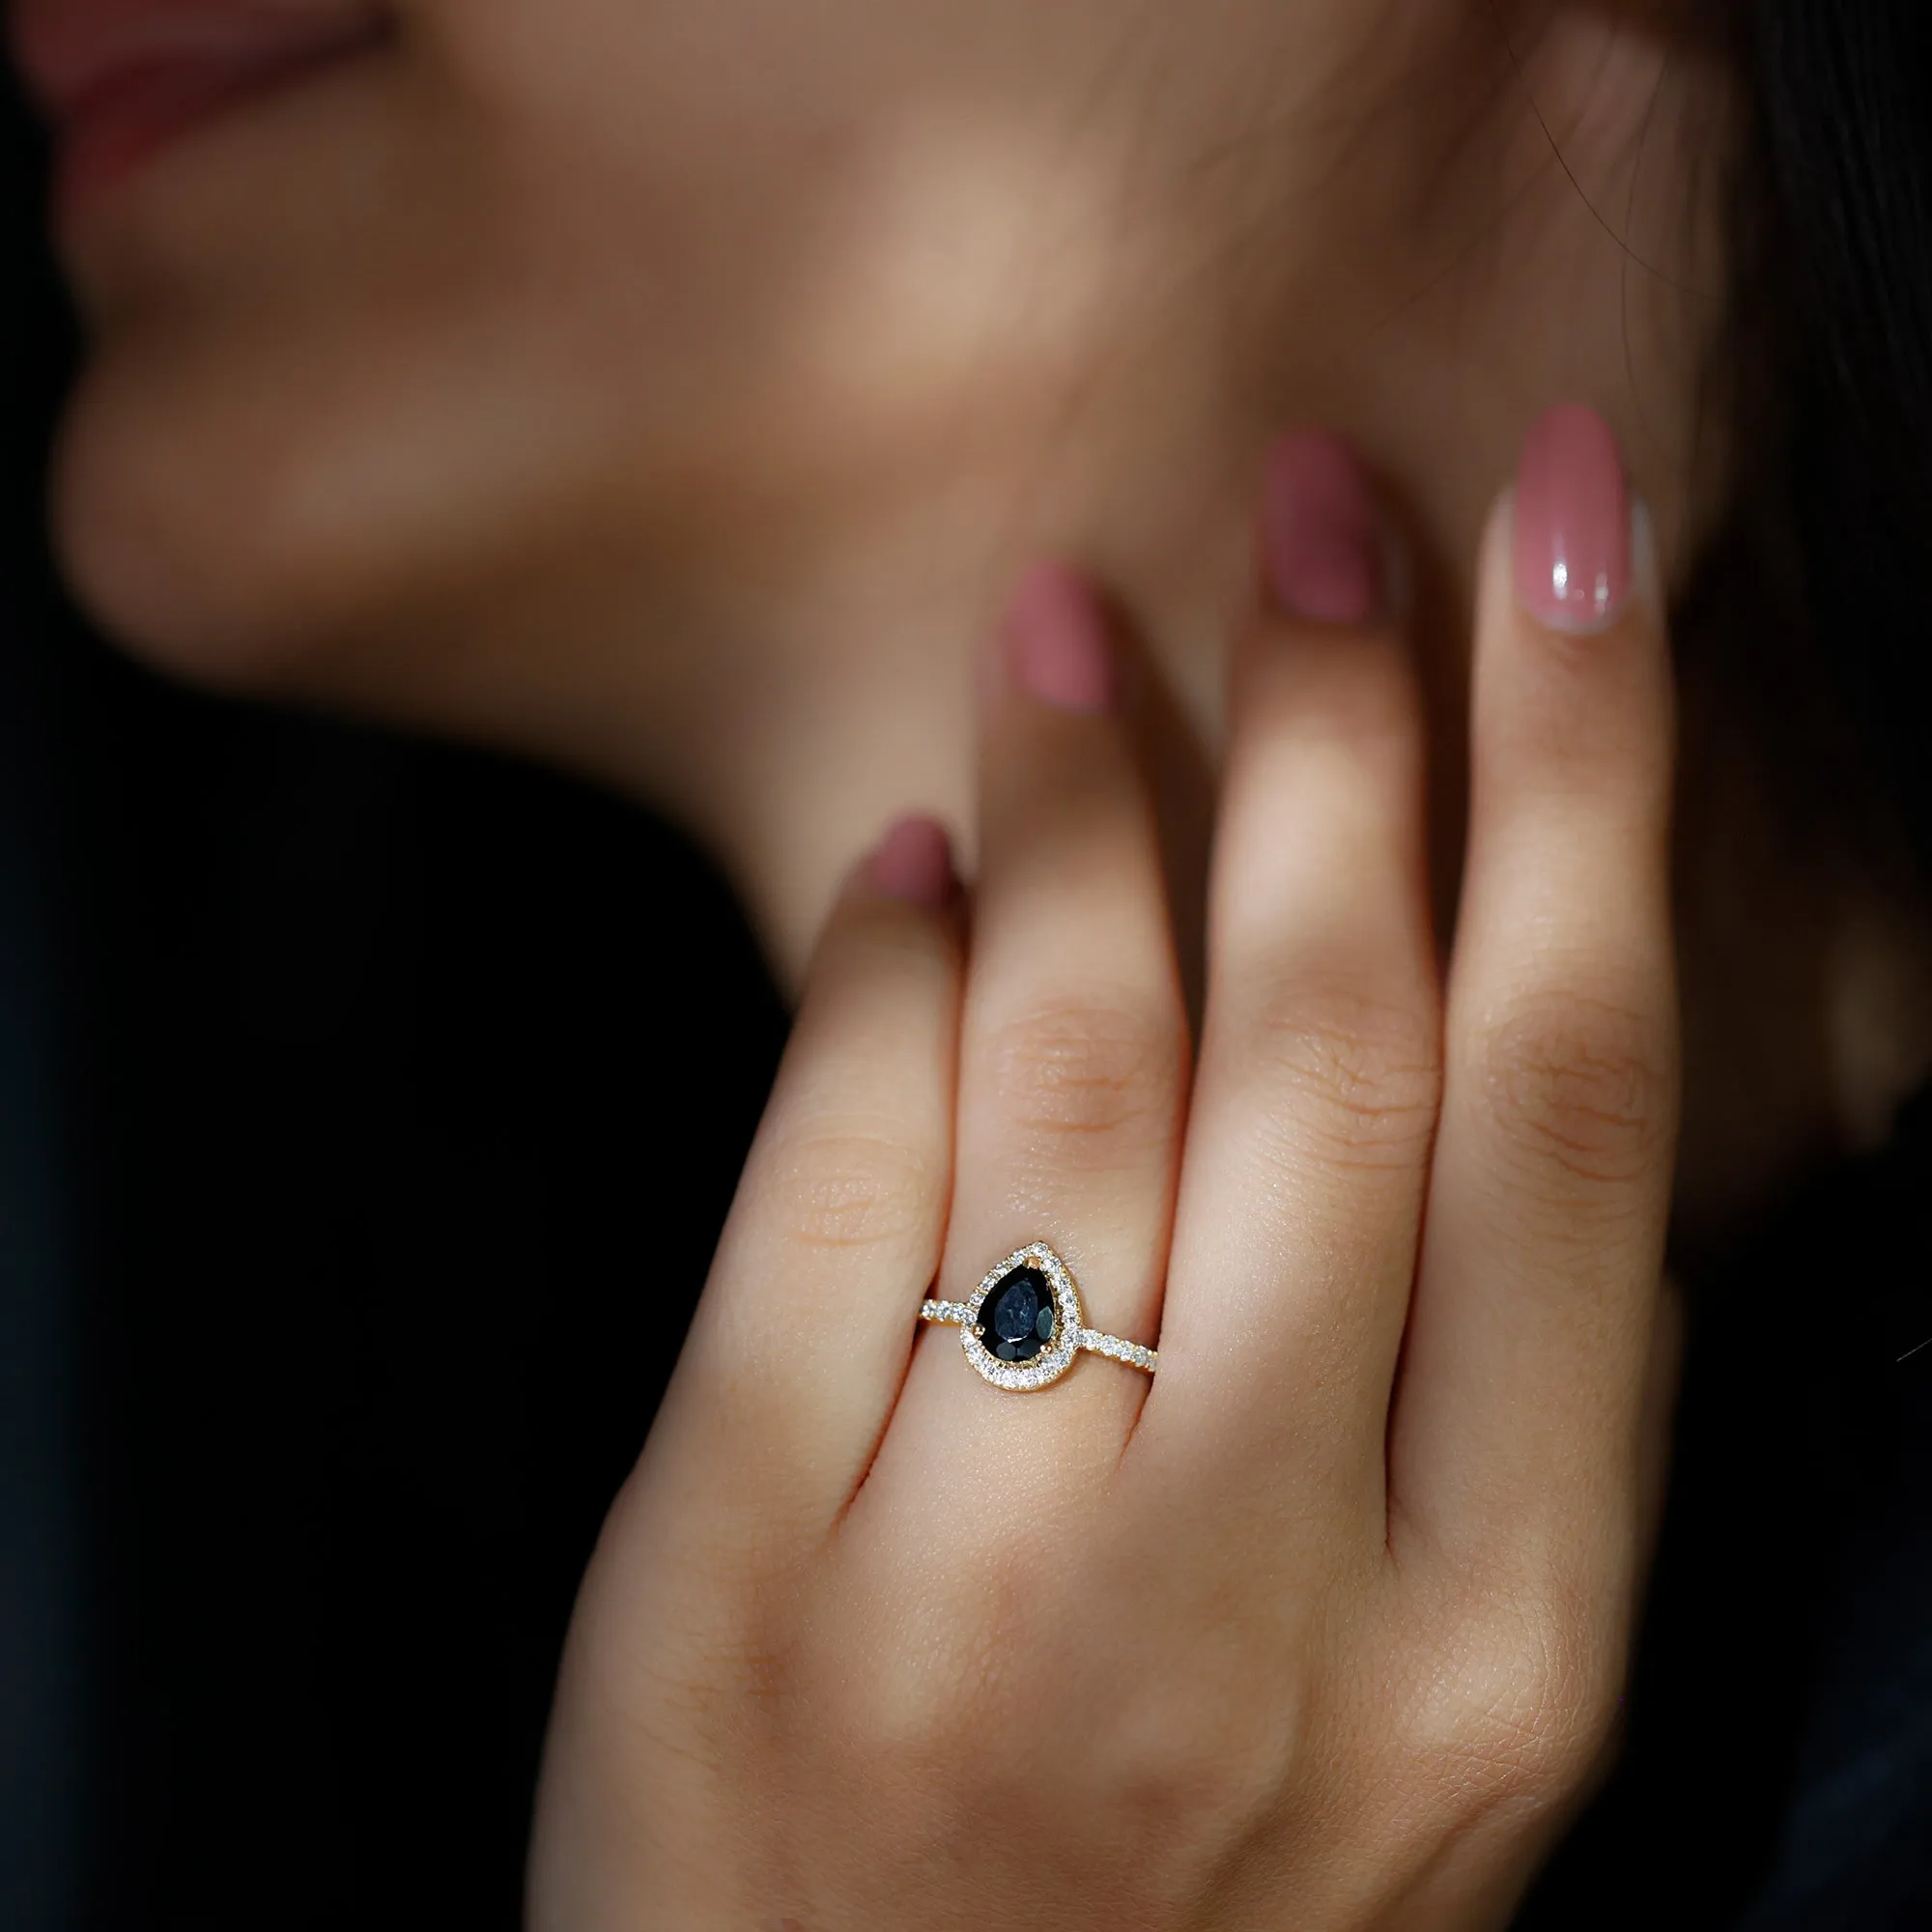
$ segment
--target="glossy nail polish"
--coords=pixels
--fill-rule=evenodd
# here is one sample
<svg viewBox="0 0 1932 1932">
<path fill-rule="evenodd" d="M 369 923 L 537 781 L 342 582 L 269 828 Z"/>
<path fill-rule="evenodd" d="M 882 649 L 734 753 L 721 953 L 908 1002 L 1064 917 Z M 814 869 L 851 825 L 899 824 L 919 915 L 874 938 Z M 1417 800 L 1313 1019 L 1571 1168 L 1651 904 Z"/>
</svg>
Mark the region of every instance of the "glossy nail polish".
<svg viewBox="0 0 1932 1932">
<path fill-rule="evenodd" d="M 1116 696 L 1115 663 L 1103 614 L 1091 588 L 1076 572 L 1056 563 L 1031 570 L 1016 590 L 1007 615 L 1002 638 L 1006 667 L 1014 686 L 1043 703 L 1071 712 L 1096 714 L 1111 708 Z"/>
<path fill-rule="evenodd" d="M 1514 500 L 1514 567 L 1517 594 L 1523 607 L 1550 628 L 1572 634 L 1599 631 L 1615 621 L 1629 599 L 1633 582 L 1631 502 L 1615 435 L 1601 415 L 1583 405 L 1563 405 L 1547 412 L 1531 429 L 1522 453 Z"/>
<path fill-rule="evenodd" d="M 938 821 L 923 814 L 911 814 L 896 821 L 866 863 L 864 870 L 867 883 L 878 894 L 936 910 L 946 904 L 954 890 L 955 876 L 948 832 Z"/>
<path fill-rule="evenodd" d="M 1310 432 L 1284 439 L 1269 460 L 1260 525 L 1267 585 L 1278 604 L 1291 615 L 1321 623 L 1363 624 L 1380 615 L 1385 606 L 1380 526 L 1370 482 L 1349 443 L 1329 433 Z"/>
</svg>

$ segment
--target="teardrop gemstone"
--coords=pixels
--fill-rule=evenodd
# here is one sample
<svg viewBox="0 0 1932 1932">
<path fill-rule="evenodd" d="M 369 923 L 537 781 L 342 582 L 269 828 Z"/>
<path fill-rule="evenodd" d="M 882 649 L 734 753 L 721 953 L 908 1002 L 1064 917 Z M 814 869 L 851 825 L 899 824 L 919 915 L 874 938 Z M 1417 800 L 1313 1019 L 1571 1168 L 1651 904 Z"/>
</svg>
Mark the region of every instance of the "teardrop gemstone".
<svg viewBox="0 0 1932 1932">
<path fill-rule="evenodd" d="M 1036 1266 L 1026 1265 L 1011 1269 L 989 1290 L 978 1316 L 986 1348 L 1001 1361 L 1023 1362 L 1035 1358 L 1055 1340 L 1058 1314 L 1052 1286 L 1044 1272 Z"/>
</svg>

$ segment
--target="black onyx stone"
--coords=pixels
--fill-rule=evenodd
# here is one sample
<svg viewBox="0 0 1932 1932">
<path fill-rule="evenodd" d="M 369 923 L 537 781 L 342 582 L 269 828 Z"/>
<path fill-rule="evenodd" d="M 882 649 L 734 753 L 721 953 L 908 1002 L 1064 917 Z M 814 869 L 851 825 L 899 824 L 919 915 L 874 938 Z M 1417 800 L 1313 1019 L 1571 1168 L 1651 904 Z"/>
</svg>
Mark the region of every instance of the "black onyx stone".
<svg viewBox="0 0 1932 1932">
<path fill-rule="evenodd" d="M 1041 1269 L 1022 1265 L 1009 1271 L 993 1286 L 982 1302 L 979 1319 L 987 1348 L 1002 1361 L 1021 1362 L 1033 1359 L 1054 1341 L 1057 1323 L 1057 1308 L 1051 1283 Z"/>
</svg>

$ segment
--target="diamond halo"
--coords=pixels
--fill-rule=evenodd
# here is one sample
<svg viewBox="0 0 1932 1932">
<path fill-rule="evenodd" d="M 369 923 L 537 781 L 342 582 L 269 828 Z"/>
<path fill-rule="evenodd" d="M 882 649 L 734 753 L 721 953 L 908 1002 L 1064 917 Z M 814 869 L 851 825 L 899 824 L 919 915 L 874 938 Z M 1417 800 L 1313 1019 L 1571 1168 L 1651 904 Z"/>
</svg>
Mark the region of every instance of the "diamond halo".
<svg viewBox="0 0 1932 1932">
<path fill-rule="evenodd" d="M 1065 1375 L 1081 1350 L 1089 1350 L 1151 1375 L 1158 1363 L 1155 1350 L 1086 1327 L 1075 1282 L 1065 1264 L 1048 1243 L 1037 1242 L 1018 1248 L 987 1271 L 966 1302 L 926 1299 L 921 1311 L 923 1320 L 959 1325 L 965 1357 L 981 1378 L 998 1388 L 1028 1393 L 1048 1386 Z M 988 1296 L 1010 1273 L 1019 1268 L 1037 1268 L 1051 1288 L 1057 1316 L 1053 1345 L 1027 1361 L 1002 1361 L 986 1345 L 980 1315 Z"/>
</svg>

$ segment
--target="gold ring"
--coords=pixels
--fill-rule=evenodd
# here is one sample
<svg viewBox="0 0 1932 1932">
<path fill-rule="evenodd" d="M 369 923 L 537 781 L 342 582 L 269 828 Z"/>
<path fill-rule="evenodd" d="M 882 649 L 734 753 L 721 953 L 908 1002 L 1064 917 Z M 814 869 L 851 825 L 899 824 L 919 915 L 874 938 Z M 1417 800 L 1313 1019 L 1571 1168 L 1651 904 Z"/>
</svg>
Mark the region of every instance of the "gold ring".
<svg viewBox="0 0 1932 1932">
<path fill-rule="evenodd" d="M 1016 1250 L 987 1272 L 967 1301 L 959 1302 L 927 1298 L 920 1311 L 923 1321 L 961 1326 L 965 1356 L 981 1377 L 996 1387 L 1026 1393 L 1047 1386 L 1064 1376 L 1080 1350 L 1090 1350 L 1151 1375 L 1158 1365 L 1155 1350 L 1086 1327 L 1073 1276 L 1050 1244 L 1037 1242 Z"/>
</svg>

